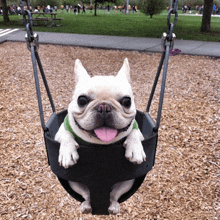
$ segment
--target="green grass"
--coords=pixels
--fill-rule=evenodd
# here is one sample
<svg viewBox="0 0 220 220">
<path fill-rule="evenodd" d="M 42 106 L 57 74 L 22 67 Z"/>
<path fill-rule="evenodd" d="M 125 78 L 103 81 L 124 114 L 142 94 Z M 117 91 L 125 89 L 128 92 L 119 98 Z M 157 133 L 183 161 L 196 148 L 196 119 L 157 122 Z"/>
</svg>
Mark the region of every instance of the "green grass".
<svg viewBox="0 0 220 220">
<path fill-rule="evenodd" d="M 62 14 L 60 11 L 57 17 L 64 18 L 60 27 L 53 27 L 51 28 L 43 26 L 34 26 L 33 29 L 35 31 L 41 31 L 69 33 L 88 34 L 100 35 L 121 36 L 144 37 L 160 38 L 163 32 L 167 32 L 167 26 L 166 21 L 167 17 L 167 13 L 165 10 L 161 15 L 157 15 L 150 19 L 150 17 L 140 13 L 127 15 L 123 14 L 119 12 L 111 11 L 109 15 L 103 10 L 99 10 L 97 16 L 94 16 L 94 13 L 90 13 L 90 11 L 87 11 L 86 14 L 80 14 L 76 15 L 63 12 Z M 220 41 L 220 17 L 212 17 L 211 28 L 212 31 L 208 33 L 204 33 L 200 32 L 202 17 L 196 16 L 182 16 L 180 11 L 180 15 L 178 19 L 177 25 L 174 29 L 174 33 L 177 35 L 177 39 L 193 40 L 206 41 Z M 4 25 L 2 16 L 0 16 L 0 28 L 22 28 L 21 21 L 17 19 L 23 16 L 11 15 L 9 20 L 11 20 L 10 25 Z"/>
</svg>

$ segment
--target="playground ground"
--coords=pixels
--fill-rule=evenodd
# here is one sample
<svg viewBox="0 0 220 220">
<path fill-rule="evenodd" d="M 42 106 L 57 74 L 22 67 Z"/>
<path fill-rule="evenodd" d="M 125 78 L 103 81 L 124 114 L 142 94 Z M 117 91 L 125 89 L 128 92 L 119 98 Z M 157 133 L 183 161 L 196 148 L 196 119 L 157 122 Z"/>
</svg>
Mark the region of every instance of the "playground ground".
<svg viewBox="0 0 220 220">
<path fill-rule="evenodd" d="M 0 147 L 1 151 L 0 160 L 1 171 L 0 176 L 0 219 L 93 219 L 158 219 L 220 219 L 220 174 L 219 109 L 220 102 L 219 73 L 220 59 L 199 56 L 179 55 L 170 58 L 168 75 L 163 108 L 161 125 L 154 169 L 149 172 L 144 182 L 136 194 L 121 205 L 121 213 L 116 216 L 102 216 L 82 215 L 78 209 L 79 203 L 69 196 L 59 183 L 57 179 L 48 166 L 45 148 L 38 110 L 31 59 L 25 43 L 7 42 L 1 44 L 0 77 L 0 125 Z M 68 107 L 74 87 L 74 76 L 73 72 L 74 62 L 76 58 L 80 59 L 85 67 L 91 75 L 101 74 L 105 75 L 116 74 L 126 56 L 130 61 L 132 83 L 137 109 L 145 111 L 151 88 L 160 58 L 160 54 L 142 52 L 93 49 L 67 46 L 47 45 L 41 45 L 39 52 L 56 107 L 58 112 Z M 44 92 L 42 96 L 47 120 L 50 115 L 49 103 Z M 153 104 L 151 112 L 152 116 L 156 115 L 157 102 Z M 158 100 L 159 89 L 156 94 L 156 100 Z"/>
</svg>

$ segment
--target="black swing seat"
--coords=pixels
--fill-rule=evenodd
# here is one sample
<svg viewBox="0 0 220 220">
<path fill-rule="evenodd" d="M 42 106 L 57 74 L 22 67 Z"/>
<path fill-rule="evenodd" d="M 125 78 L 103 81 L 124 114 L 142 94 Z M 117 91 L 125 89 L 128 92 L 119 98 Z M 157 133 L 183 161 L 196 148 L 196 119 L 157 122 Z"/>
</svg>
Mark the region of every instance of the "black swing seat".
<svg viewBox="0 0 220 220">
<path fill-rule="evenodd" d="M 53 139 L 63 121 L 67 113 L 67 109 L 57 114 L 53 113 L 46 125 L 48 129 L 44 136 L 45 140 L 48 157 L 48 161 L 54 174 L 56 174 L 60 182 L 67 192 L 77 200 L 83 203 L 84 199 L 80 195 L 73 191 L 69 185 L 68 180 L 85 184 L 90 189 L 91 203 L 93 214 L 100 215 L 108 215 L 108 208 L 110 204 L 110 194 L 112 187 L 115 183 L 132 179 L 135 179 L 134 185 L 130 191 L 121 196 L 118 202 L 123 202 L 132 196 L 142 184 L 147 173 L 153 168 L 158 136 L 158 132 L 154 132 L 155 124 L 150 115 L 137 111 L 136 117 L 139 127 L 145 138 L 145 139 L 142 143 L 147 157 L 145 162 L 141 164 L 133 164 L 125 158 L 125 149 L 123 146 L 123 139 L 120 143 L 109 145 L 100 145 L 92 144 L 88 146 L 83 145 L 78 149 L 79 157 L 78 163 L 66 169 L 58 164 L 58 158 L 60 144 Z"/>
</svg>

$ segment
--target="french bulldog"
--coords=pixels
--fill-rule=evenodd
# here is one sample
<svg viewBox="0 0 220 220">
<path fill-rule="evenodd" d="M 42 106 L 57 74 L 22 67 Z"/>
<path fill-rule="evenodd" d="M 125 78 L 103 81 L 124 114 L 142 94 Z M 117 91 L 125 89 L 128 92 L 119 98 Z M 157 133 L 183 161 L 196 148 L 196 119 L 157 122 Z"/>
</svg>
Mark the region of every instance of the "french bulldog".
<svg viewBox="0 0 220 220">
<path fill-rule="evenodd" d="M 98 76 L 90 77 L 79 59 L 76 60 L 74 69 L 75 75 L 75 87 L 74 94 L 68 108 L 68 123 L 72 130 L 78 137 L 87 142 L 97 144 L 106 145 L 114 143 L 124 138 L 126 138 L 123 145 L 125 148 L 125 157 L 133 163 L 140 164 L 145 161 L 146 157 L 141 141 L 144 139 L 142 134 L 138 128 L 134 128 L 136 111 L 130 80 L 130 69 L 128 59 L 125 58 L 123 65 L 116 76 Z M 60 148 L 58 161 L 61 166 L 67 168 L 76 164 L 79 158 L 77 150 L 79 146 L 75 139 L 75 136 L 65 127 L 65 123 L 62 123 L 54 139 L 60 143 Z M 115 184 L 110 194 L 110 205 L 108 209 L 110 214 L 116 214 L 120 212 L 120 206 L 118 202 L 119 197 L 130 190 L 135 180 L 129 180 Z M 86 200 L 81 204 L 80 208 L 83 213 L 88 213 L 92 211 L 92 208 L 90 204 L 90 193 L 88 188 L 83 184 L 69 181 L 69 186 Z"/>
</svg>

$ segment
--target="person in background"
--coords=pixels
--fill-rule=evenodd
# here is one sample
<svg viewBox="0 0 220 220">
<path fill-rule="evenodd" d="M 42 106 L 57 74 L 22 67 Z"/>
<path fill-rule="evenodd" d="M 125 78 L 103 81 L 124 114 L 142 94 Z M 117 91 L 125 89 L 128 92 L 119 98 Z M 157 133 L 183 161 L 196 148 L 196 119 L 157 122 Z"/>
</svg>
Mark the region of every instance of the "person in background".
<svg viewBox="0 0 220 220">
<path fill-rule="evenodd" d="M 64 6 L 63 5 L 60 6 L 62 11 L 63 13 Z"/>
<path fill-rule="evenodd" d="M 220 5 L 219 5 L 217 10 L 217 14 L 220 15 Z"/>
<path fill-rule="evenodd" d="M 191 5 L 189 3 L 187 6 L 188 13 L 191 14 Z"/>
<path fill-rule="evenodd" d="M 46 9 L 45 7 L 45 13 L 49 13 L 50 11 L 50 5 L 47 5 Z"/>
<path fill-rule="evenodd" d="M 35 13 L 39 12 L 37 8 L 36 6 L 34 11 Z"/>
<path fill-rule="evenodd" d="M 70 6 L 66 5 L 66 11 L 68 12 L 69 7 Z"/>
<path fill-rule="evenodd" d="M 74 6 L 74 14 L 77 14 L 77 6 Z"/>
<path fill-rule="evenodd" d="M 214 3 L 213 8 L 212 14 L 214 15 L 215 14 L 216 6 Z"/>
<path fill-rule="evenodd" d="M 22 13 L 21 10 L 20 6 L 18 6 L 17 9 L 17 15 L 20 15 Z"/>
<path fill-rule="evenodd" d="M 78 14 L 80 14 L 80 9 L 81 7 L 78 3 L 77 7 L 78 11 Z"/>
<path fill-rule="evenodd" d="M 203 14 L 204 9 L 204 5 L 202 5 L 200 9 L 200 14 Z"/>
<path fill-rule="evenodd" d="M 136 11 L 135 6 L 133 5 L 132 7 L 133 15 Z"/>
<path fill-rule="evenodd" d="M 85 5 L 83 5 L 83 12 L 81 13 L 85 13 Z"/>
</svg>

